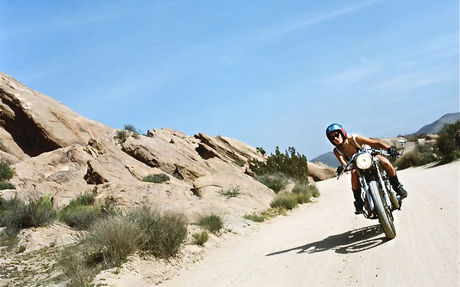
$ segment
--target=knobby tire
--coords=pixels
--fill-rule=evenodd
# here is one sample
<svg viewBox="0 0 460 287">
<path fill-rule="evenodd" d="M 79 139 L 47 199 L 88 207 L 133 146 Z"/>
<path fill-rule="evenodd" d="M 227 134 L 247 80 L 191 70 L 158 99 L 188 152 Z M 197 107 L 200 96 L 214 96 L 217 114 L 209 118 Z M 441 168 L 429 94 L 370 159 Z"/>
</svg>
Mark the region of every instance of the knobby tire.
<svg viewBox="0 0 460 287">
<path fill-rule="evenodd" d="M 371 195 L 374 202 L 374 206 L 377 212 L 380 222 L 385 234 L 388 239 L 392 239 L 396 237 L 396 232 L 391 215 L 388 214 L 389 212 L 384 206 L 380 193 L 380 189 L 378 183 L 375 181 L 371 181 L 369 184 Z"/>
</svg>

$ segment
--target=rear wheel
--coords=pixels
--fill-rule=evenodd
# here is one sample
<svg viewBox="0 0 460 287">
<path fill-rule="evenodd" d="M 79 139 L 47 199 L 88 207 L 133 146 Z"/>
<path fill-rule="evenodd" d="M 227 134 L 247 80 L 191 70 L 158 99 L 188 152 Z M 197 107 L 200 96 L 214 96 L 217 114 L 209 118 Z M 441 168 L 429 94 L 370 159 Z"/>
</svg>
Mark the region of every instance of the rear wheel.
<svg viewBox="0 0 460 287">
<path fill-rule="evenodd" d="M 393 219 L 390 213 L 389 209 L 385 208 L 382 200 L 379 186 L 376 181 L 371 181 L 369 184 L 371 195 L 374 202 L 374 206 L 376 210 L 381 224 L 385 234 L 388 239 L 393 239 L 396 235 L 396 230 L 393 223 Z"/>
</svg>

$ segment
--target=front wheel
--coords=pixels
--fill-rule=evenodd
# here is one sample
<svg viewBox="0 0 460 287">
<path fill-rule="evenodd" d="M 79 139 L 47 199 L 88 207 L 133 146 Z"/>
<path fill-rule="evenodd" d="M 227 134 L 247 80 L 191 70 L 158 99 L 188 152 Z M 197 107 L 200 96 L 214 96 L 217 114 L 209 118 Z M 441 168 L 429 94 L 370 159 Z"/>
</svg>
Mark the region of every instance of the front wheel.
<svg viewBox="0 0 460 287">
<path fill-rule="evenodd" d="M 396 232 L 390 212 L 384 205 L 382 199 L 380 195 L 380 189 L 378 183 L 375 181 L 371 181 L 369 184 L 371 195 L 374 202 L 374 206 L 376 210 L 381 224 L 383 228 L 385 234 L 388 239 L 392 239 L 396 237 Z"/>
</svg>

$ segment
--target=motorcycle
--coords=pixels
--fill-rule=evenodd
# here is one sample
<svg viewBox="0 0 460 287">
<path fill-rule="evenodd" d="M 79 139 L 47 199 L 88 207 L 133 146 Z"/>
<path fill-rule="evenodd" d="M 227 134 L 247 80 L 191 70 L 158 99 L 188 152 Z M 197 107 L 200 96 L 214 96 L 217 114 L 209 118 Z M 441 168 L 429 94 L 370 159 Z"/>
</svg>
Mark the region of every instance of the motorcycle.
<svg viewBox="0 0 460 287">
<path fill-rule="evenodd" d="M 363 215 L 369 219 L 378 219 L 382 227 L 387 238 L 392 239 L 396 237 L 396 232 L 392 211 L 401 209 L 401 201 L 396 192 L 392 190 L 387 173 L 381 164 L 377 155 L 389 156 L 389 152 L 382 150 L 373 148 L 366 146 L 355 154 L 347 163 L 342 172 L 338 175 L 337 179 L 352 165 L 357 170 L 362 187 L 361 192 L 361 196 L 364 202 Z M 396 142 L 396 149 L 398 152 L 398 156 L 402 155 L 404 149 L 405 141 L 400 140 Z"/>
</svg>

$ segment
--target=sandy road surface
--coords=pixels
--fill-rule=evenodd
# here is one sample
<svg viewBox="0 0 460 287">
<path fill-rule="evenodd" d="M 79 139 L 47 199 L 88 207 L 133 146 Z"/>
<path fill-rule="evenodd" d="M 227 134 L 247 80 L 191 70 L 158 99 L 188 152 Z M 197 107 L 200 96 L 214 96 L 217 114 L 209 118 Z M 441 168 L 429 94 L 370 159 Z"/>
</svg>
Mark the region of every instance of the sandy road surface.
<svg viewBox="0 0 460 287">
<path fill-rule="evenodd" d="M 202 287 L 245 286 L 283 287 L 292 286 L 459 286 L 459 162 L 435 168 L 416 168 L 399 172 L 400 179 L 410 196 L 405 200 L 401 211 L 395 212 L 396 239 L 387 241 L 376 220 L 369 220 L 353 214 L 352 195 L 350 190 L 349 175 L 319 183 L 321 195 L 319 202 L 295 210 L 290 216 L 277 218 L 271 223 L 263 225 L 258 231 L 225 243 L 218 249 L 202 261 L 160 285 L 164 287 L 198 286 Z"/>
</svg>

